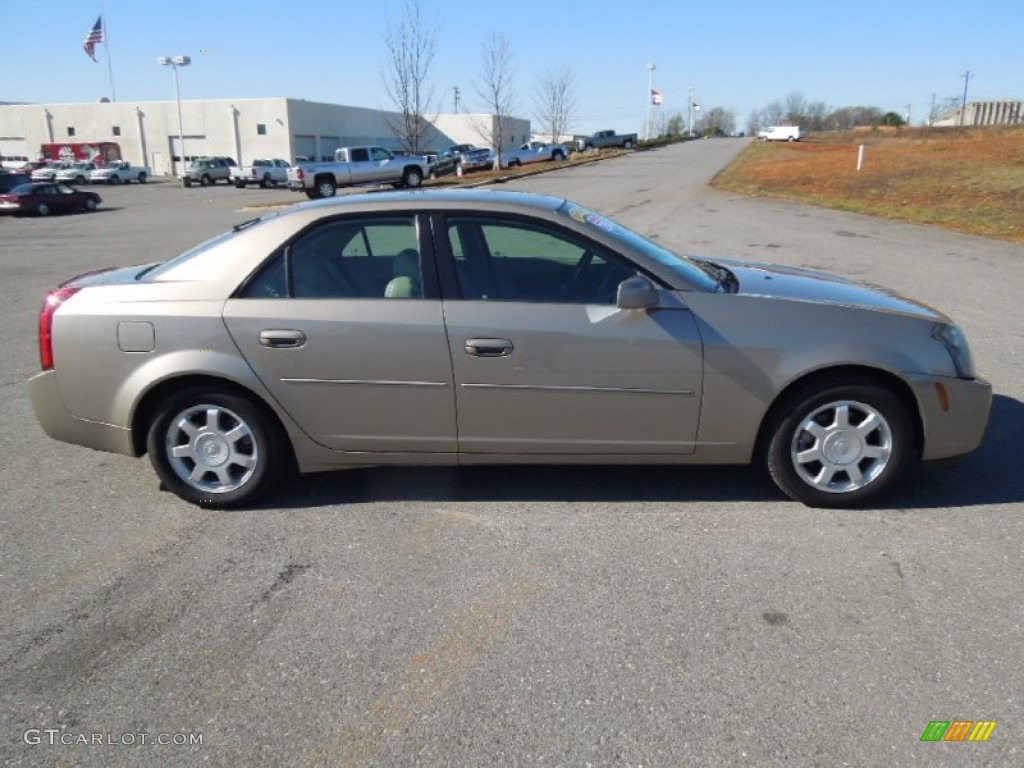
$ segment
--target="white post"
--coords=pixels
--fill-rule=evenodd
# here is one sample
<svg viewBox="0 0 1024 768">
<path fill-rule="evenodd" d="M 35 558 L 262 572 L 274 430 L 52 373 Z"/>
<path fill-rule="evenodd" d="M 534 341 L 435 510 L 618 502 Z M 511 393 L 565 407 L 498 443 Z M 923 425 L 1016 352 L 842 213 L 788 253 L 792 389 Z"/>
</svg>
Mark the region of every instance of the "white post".
<svg viewBox="0 0 1024 768">
<path fill-rule="evenodd" d="M 865 155 L 865 145 L 861 144 L 863 145 L 859 145 L 857 160 L 857 171 L 862 171 L 863 163 Z"/>
<path fill-rule="evenodd" d="M 650 140 L 651 118 L 651 112 L 653 84 L 653 72 L 656 68 L 655 63 L 648 63 L 646 66 L 649 76 L 648 80 L 647 99 L 647 106 L 645 128 L 644 139 Z"/>
</svg>

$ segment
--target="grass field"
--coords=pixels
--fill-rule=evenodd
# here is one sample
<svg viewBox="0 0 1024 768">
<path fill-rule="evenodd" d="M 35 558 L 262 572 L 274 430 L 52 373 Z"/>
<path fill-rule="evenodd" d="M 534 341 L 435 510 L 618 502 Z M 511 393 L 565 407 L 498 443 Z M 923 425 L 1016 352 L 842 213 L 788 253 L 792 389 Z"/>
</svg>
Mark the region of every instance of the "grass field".
<svg viewBox="0 0 1024 768">
<path fill-rule="evenodd" d="M 1024 243 L 1024 126 L 959 129 L 881 129 L 835 134 L 815 134 L 800 143 L 757 142 L 748 147 L 735 162 L 711 183 L 717 188 L 746 194 L 784 198 L 833 208 L 940 226 L 945 228 Z M 866 146 L 863 170 L 856 170 L 859 145 Z"/>
</svg>

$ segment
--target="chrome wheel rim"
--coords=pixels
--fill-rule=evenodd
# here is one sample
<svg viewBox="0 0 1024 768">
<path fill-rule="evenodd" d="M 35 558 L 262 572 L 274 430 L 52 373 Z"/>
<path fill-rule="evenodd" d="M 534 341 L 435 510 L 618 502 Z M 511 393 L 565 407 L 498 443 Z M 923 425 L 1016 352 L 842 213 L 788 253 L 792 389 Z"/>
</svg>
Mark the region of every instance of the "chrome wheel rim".
<svg viewBox="0 0 1024 768">
<path fill-rule="evenodd" d="M 233 411 L 218 405 L 203 404 L 191 407 L 179 413 L 171 420 L 165 435 L 166 455 L 173 470 L 179 478 L 196 490 L 209 493 L 227 493 L 242 487 L 251 477 L 260 459 L 255 437 L 249 425 Z"/>
<path fill-rule="evenodd" d="M 335 189 L 333 185 L 329 182 L 325 182 L 320 184 L 318 188 L 321 197 L 332 197 L 335 193 Z"/>
<path fill-rule="evenodd" d="M 891 428 L 882 414 L 872 406 L 857 401 L 843 400 L 821 406 L 801 420 L 794 434 L 791 445 L 791 459 L 798 476 L 811 487 L 826 493 L 846 493 L 866 487 L 878 478 L 887 466 L 893 454 L 893 441 Z"/>
</svg>

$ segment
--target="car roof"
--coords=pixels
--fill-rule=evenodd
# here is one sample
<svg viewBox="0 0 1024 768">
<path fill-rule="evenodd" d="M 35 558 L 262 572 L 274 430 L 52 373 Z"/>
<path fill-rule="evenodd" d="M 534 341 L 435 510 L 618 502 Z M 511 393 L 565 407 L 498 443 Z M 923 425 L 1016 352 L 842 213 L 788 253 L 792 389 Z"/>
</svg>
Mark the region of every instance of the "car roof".
<svg viewBox="0 0 1024 768">
<path fill-rule="evenodd" d="M 348 209 L 379 209 L 384 208 L 397 210 L 408 207 L 423 208 L 466 207 L 477 207 L 498 209 L 507 207 L 529 209 L 543 213 L 552 213 L 560 209 L 567 201 L 563 198 L 529 192 L 483 189 L 447 189 L 443 190 L 412 190 L 359 193 L 332 198 L 300 203 L 283 212 L 284 215 L 314 212 L 319 216 L 325 213 L 324 209 L 337 209 L 338 214 Z"/>
</svg>

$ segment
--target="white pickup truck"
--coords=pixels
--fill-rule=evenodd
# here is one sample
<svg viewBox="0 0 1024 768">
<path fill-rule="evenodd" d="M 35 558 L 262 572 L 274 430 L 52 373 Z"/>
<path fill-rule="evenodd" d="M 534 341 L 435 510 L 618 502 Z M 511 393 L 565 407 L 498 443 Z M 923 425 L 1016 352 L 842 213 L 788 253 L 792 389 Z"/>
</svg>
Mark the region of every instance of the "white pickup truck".
<svg viewBox="0 0 1024 768">
<path fill-rule="evenodd" d="M 335 152 L 335 161 L 326 163 L 302 163 L 289 169 L 287 185 L 289 189 L 303 192 L 312 199 L 335 196 L 338 187 L 372 184 L 389 184 L 416 189 L 429 177 L 430 165 L 426 157 L 418 156 L 398 156 L 381 147 L 371 146 L 338 148 Z"/>
<path fill-rule="evenodd" d="M 232 169 L 231 180 L 237 188 L 243 188 L 250 184 L 257 184 L 262 188 L 275 187 L 279 184 L 287 184 L 288 169 L 292 166 L 285 160 L 277 158 L 273 159 L 254 159 L 251 165 Z"/>
<path fill-rule="evenodd" d="M 135 181 L 140 184 L 146 184 L 151 173 L 150 168 L 143 166 L 135 166 L 127 161 L 121 160 L 112 162 L 101 168 L 93 170 L 89 175 L 90 183 L 105 183 L 113 185 Z"/>
</svg>

